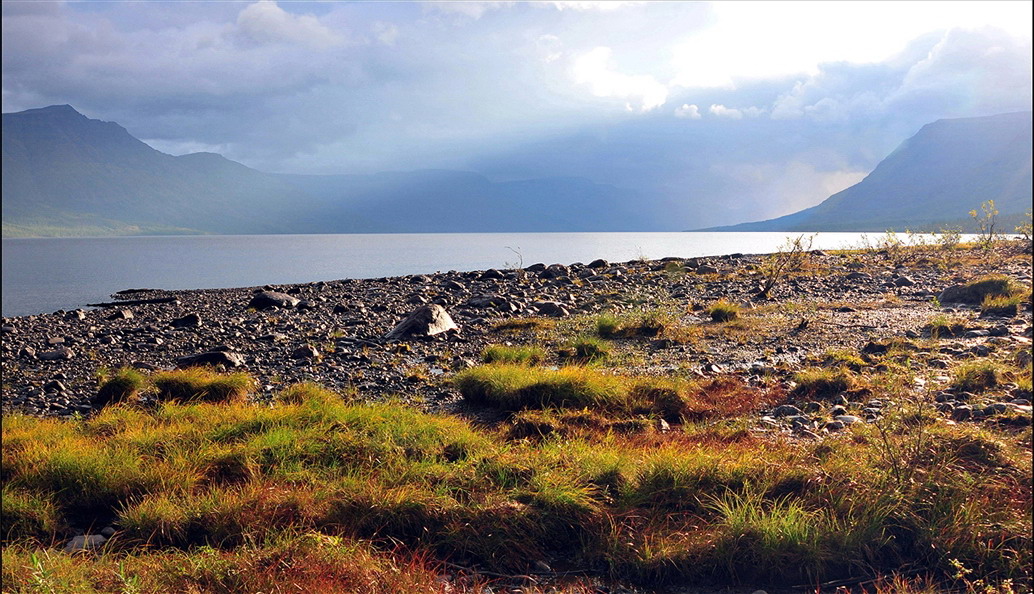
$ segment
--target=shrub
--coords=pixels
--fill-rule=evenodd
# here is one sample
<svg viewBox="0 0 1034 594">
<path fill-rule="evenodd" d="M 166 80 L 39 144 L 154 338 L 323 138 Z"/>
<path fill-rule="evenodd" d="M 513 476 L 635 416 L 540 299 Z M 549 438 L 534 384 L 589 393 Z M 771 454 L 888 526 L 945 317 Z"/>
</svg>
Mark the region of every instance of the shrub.
<svg viewBox="0 0 1034 594">
<path fill-rule="evenodd" d="M 482 354 L 482 359 L 484 363 L 518 364 L 523 365 L 536 365 L 542 363 L 546 357 L 546 353 L 544 349 L 538 346 L 519 346 L 491 345 L 484 350 Z"/>
<path fill-rule="evenodd" d="M 722 323 L 734 320 L 738 317 L 740 308 L 735 304 L 722 299 L 709 306 L 706 311 L 713 321 Z"/>
</svg>

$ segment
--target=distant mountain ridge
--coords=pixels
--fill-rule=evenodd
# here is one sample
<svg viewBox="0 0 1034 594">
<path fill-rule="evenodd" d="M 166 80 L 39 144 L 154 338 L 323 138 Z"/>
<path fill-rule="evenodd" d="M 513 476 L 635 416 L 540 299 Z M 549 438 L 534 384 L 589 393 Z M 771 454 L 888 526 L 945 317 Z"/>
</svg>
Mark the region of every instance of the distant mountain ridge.
<svg viewBox="0 0 1034 594">
<path fill-rule="evenodd" d="M 497 183 L 475 173 L 455 171 L 394 172 L 370 175 L 311 176 L 272 174 L 258 171 L 210 152 L 173 156 L 155 150 L 115 123 L 89 119 L 65 104 L 3 115 L 3 235 L 72 235 L 144 233 L 299 233 L 493 231 L 592 231 L 649 230 L 654 223 L 636 205 L 635 192 L 580 179 L 560 178 Z"/>
<path fill-rule="evenodd" d="M 929 124 L 903 143 L 860 182 L 831 196 L 819 205 L 775 219 L 716 228 L 731 231 L 883 231 L 890 229 L 936 230 L 945 225 L 960 224 L 967 228 L 972 224 L 966 213 L 993 199 L 1007 231 L 1011 231 L 1011 222 L 1031 207 L 1032 183 L 1032 112 L 1017 112 L 984 117 L 939 120 Z"/>
<path fill-rule="evenodd" d="M 569 176 L 498 182 L 474 172 L 433 170 L 353 175 L 294 175 L 263 173 L 211 152 L 174 156 L 157 151 L 115 123 L 89 119 L 70 106 L 61 105 L 2 115 L 3 149 L 2 207 L 4 236 L 102 235 L 192 233 L 251 233 L 644 231 L 672 229 L 671 198 Z M 967 223 L 966 212 L 993 198 L 1005 222 L 1031 208 L 1031 112 L 941 121 L 928 124 L 885 159 L 862 181 L 814 207 L 776 219 L 716 229 L 744 231 L 881 231 L 891 228 L 936 229 L 940 224 Z"/>
</svg>

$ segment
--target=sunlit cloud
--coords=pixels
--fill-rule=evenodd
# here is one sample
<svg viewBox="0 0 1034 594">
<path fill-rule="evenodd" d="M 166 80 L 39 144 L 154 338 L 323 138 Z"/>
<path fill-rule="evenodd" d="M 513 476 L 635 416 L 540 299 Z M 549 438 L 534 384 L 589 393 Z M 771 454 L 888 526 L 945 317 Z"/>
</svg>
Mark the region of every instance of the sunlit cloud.
<svg viewBox="0 0 1034 594">
<path fill-rule="evenodd" d="M 743 113 L 741 110 L 733 108 L 729 108 L 721 104 L 714 104 L 710 106 L 709 111 L 713 115 L 723 118 L 734 119 L 743 119 Z"/>
<path fill-rule="evenodd" d="M 696 104 L 683 104 L 683 105 L 675 109 L 674 113 L 675 117 L 683 119 L 699 119 L 702 117 Z"/>
<path fill-rule="evenodd" d="M 282 10 L 274 0 L 260 0 L 259 2 L 249 5 L 239 13 L 237 20 L 238 31 L 245 38 L 256 43 L 285 43 L 305 45 L 314 49 L 328 48 L 344 42 L 342 36 L 325 26 L 313 15 L 294 15 Z"/>
<path fill-rule="evenodd" d="M 610 64 L 612 50 L 608 47 L 598 47 L 576 59 L 573 68 L 576 83 L 588 85 L 593 95 L 600 97 L 616 98 L 625 100 L 627 108 L 648 111 L 663 105 L 667 101 L 668 88 L 649 75 L 630 75 L 615 71 Z"/>
</svg>

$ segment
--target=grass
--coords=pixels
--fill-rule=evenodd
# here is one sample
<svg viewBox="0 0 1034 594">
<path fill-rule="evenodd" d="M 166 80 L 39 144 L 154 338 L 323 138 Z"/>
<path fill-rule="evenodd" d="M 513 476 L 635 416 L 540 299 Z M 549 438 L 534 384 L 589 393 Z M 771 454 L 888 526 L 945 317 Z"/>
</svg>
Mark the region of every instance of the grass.
<svg viewBox="0 0 1034 594">
<path fill-rule="evenodd" d="M 204 367 L 192 367 L 186 369 L 153 373 L 150 379 L 156 391 L 156 397 L 160 400 L 185 401 L 201 401 L 214 402 L 234 400 L 243 400 L 254 388 L 254 381 L 248 374 L 241 372 L 229 374 L 220 374 Z"/>
<path fill-rule="evenodd" d="M 951 387 L 959 391 L 972 392 L 983 392 L 995 388 L 1004 381 L 1004 370 L 1002 366 L 992 361 L 982 360 L 964 364 L 953 371 Z"/>
<path fill-rule="evenodd" d="M 423 414 L 399 404 L 350 403 L 314 385 L 288 387 L 269 406 L 241 402 L 166 402 L 151 408 L 113 404 L 90 419 L 63 421 L 7 415 L 3 424 L 3 584 L 13 591 L 269 591 L 274 588 L 369 592 L 438 591 L 444 561 L 512 575 L 529 572 L 531 561 L 561 559 L 572 569 L 602 567 L 608 576 L 652 588 L 672 583 L 736 584 L 759 579 L 771 585 L 809 583 L 853 575 L 857 566 L 887 577 L 904 564 L 919 563 L 938 580 L 948 580 L 958 559 L 974 581 L 1030 580 L 1030 436 L 1004 436 L 987 429 L 889 420 L 884 439 L 870 426 L 859 427 L 845 438 L 802 442 L 764 438 L 739 421 L 756 408 L 780 401 L 778 390 L 757 401 L 758 388 L 727 377 L 698 382 L 608 376 L 584 366 L 551 370 L 517 365 L 488 365 L 468 371 L 467 382 L 508 407 L 553 400 L 551 407 L 522 410 L 498 430 L 475 427 L 461 419 Z M 73 556 L 58 550 L 76 529 L 91 531 L 110 524 L 119 532 L 97 556 Z M 923 431 L 922 446 L 907 460 L 916 467 L 913 481 L 895 481 L 880 452 L 915 444 L 916 431 Z M 664 402 L 697 419 L 659 432 L 651 415 Z M 480 591 L 485 581 L 460 575 L 454 591 Z M 561 591 L 581 591 L 589 585 L 573 582 Z"/>
<path fill-rule="evenodd" d="M 941 298 L 942 302 L 953 302 L 980 305 L 987 297 L 1006 297 L 1029 296 L 1030 290 L 1009 277 L 1002 275 L 989 275 L 947 290 Z"/>
<path fill-rule="evenodd" d="M 853 388 L 856 383 L 856 375 L 845 369 L 841 367 L 829 369 L 807 369 L 794 374 L 795 387 L 792 394 L 798 397 L 814 398 L 830 398 Z"/>
<path fill-rule="evenodd" d="M 612 348 L 610 343 L 594 336 L 581 336 L 568 341 L 562 345 L 558 352 L 560 358 L 572 363 L 584 364 L 601 363 L 610 357 L 612 353 Z"/>
<path fill-rule="evenodd" d="M 724 300 L 720 300 L 707 307 L 706 312 L 714 322 L 722 323 L 732 321 L 738 317 L 740 309 L 738 305 Z"/>
<path fill-rule="evenodd" d="M 547 359 L 546 351 L 542 347 L 533 345 L 521 346 L 495 345 L 491 345 L 484 350 L 482 354 L 482 361 L 489 364 L 493 363 L 523 365 L 538 365 Z"/>
<path fill-rule="evenodd" d="M 1014 317 L 1018 314 L 1022 305 L 1030 301 L 1029 293 L 1025 295 L 1019 294 L 1006 296 L 1004 295 L 988 295 L 984 297 L 981 303 L 981 314 L 989 316 Z"/>
</svg>

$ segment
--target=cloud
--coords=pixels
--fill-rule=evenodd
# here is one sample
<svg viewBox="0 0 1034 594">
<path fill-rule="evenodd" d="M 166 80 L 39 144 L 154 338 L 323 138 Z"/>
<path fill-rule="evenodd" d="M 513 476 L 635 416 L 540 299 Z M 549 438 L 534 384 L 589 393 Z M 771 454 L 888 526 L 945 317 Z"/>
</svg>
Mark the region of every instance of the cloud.
<svg viewBox="0 0 1034 594">
<path fill-rule="evenodd" d="M 303 45 L 315 49 L 323 49 L 339 45 L 344 41 L 342 37 L 322 24 L 314 15 L 293 15 L 280 8 L 274 0 L 261 0 L 248 6 L 239 13 L 237 20 L 237 30 L 246 39 L 256 44 L 283 43 Z"/>
<path fill-rule="evenodd" d="M 608 47 L 597 47 L 576 60 L 573 67 L 574 78 L 577 83 L 589 85 L 592 94 L 598 97 L 618 98 L 626 101 L 626 106 L 629 110 L 636 108 L 645 112 L 661 106 L 667 101 L 668 88 L 649 75 L 628 75 L 611 69 L 610 60 L 613 51 Z"/>
<path fill-rule="evenodd" d="M 422 3 L 425 9 L 436 11 L 447 14 L 454 14 L 463 16 L 471 19 L 478 20 L 485 14 L 490 11 L 512 6 L 516 3 L 513 1 L 487 1 L 461 0 L 452 2 L 443 2 L 431 1 Z"/>
<path fill-rule="evenodd" d="M 585 11 L 589 10 L 608 11 L 614 11 L 625 7 L 644 4 L 646 2 L 636 1 L 608 0 L 600 1 L 576 0 L 559 0 L 545 3 L 552 6 L 558 10 L 566 10 Z"/>
<path fill-rule="evenodd" d="M 674 114 L 676 118 L 691 119 L 699 119 L 702 117 L 696 104 L 683 104 L 682 106 L 675 109 Z"/>
<path fill-rule="evenodd" d="M 721 104 L 714 104 L 710 106 L 709 111 L 713 115 L 723 118 L 732 119 L 743 119 L 743 113 L 741 110 L 733 108 L 728 108 Z"/>
<path fill-rule="evenodd" d="M 930 119 L 934 113 L 939 117 L 957 117 L 1030 109 L 1032 94 L 1030 41 L 1014 37 L 999 29 L 984 28 L 976 30 L 955 29 L 917 40 L 892 60 L 877 64 L 830 63 L 821 65 L 816 74 L 798 80 L 771 104 L 772 119 L 793 119 L 806 118 L 822 122 L 911 117 Z"/>
<path fill-rule="evenodd" d="M 377 21 L 373 26 L 372 29 L 378 42 L 387 46 L 394 46 L 399 34 L 398 28 L 394 24 Z"/>
</svg>

